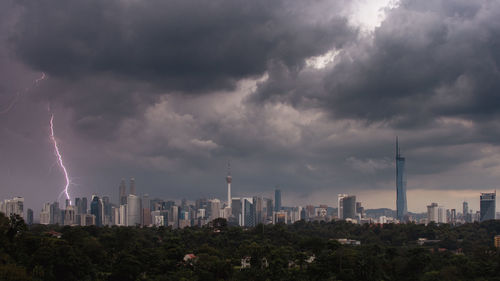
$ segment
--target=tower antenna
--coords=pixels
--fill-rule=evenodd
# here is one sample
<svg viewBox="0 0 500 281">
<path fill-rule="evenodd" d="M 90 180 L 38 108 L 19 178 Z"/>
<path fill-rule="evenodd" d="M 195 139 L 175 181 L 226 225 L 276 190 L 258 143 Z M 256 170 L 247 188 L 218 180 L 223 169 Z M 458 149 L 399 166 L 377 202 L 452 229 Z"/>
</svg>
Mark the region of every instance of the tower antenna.
<svg viewBox="0 0 500 281">
<path fill-rule="evenodd" d="M 396 136 L 396 157 L 399 157 L 399 149 L 398 136 Z"/>
</svg>

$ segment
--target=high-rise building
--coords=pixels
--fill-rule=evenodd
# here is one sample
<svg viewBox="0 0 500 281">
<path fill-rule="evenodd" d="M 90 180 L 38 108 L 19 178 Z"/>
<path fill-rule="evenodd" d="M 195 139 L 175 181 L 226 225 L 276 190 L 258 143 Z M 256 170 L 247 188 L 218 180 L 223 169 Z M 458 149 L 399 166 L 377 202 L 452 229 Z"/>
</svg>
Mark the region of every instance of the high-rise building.
<svg viewBox="0 0 500 281">
<path fill-rule="evenodd" d="M 258 225 L 260 223 L 264 223 L 265 221 L 266 215 L 264 212 L 264 202 L 262 197 L 254 196 L 253 199 L 253 211 L 254 225 Z"/>
<path fill-rule="evenodd" d="M 464 201 L 463 204 L 463 218 L 465 222 L 470 222 L 471 220 L 470 221 L 470 216 L 468 206 L 468 202 Z"/>
<path fill-rule="evenodd" d="M 130 194 L 135 195 L 136 195 L 136 189 L 135 182 L 135 178 L 131 178 L 130 181 Z"/>
<path fill-rule="evenodd" d="M 151 215 L 151 211 L 150 200 L 148 194 L 144 194 L 142 197 L 141 208 L 141 213 L 142 219 L 141 219 L 143 227 L 144 226 L 148 226 L 152 224 Z"/>
<path fill-rule="evenodd" d="M 446 214 L 446 210 L 444 206 L 439 206 L 438 209 L 438 223 L 446 223 L 447 221 Z"/>
<path fill-rule="evenodd" d="M 275 199 L 274 197 L 275 203 L 275 211 L 278 212 L 281 210 L 282 204 L 282 194 L 280 189 L 275 189 Z"/>
<path fill-rule="evenodd" d="M 101 200 L 102 200 L 103 208 L 103 225 L 111 225 L 111 221 L 112 215 L 111 211 L 112 207 L 112 203 L 110 202 L 110 198 L 107 196 L 103 196 Z"/>
<path fill-rule="evenodd" d="M 93 197 L 92 201 L 90 205 L 90 214 L 95 216 L 95 225 L 98 226 L 102 226 L 103 224 L 103 205 L 102 201 L 97 195 L 93 195 Z"/>
<path fill-rule="evenodd" d="M 273 207 L 273 200 L 269 198 L 264 198 L 265 203 L 266 215 L 266 219 L 272 220 L 273 212 L 274 208 Z"/>
<path fill-rule="evenodd" d="M 480 221 L 492 220 L 495 219 L 496 213 L 496 191 L 493 193 L 481 193 L 480 198 Z"/>
<path fill-rule="evenodd" d="M 396 204 L 397 214 L 397 218 L 400 222 L 404 221 L 407 214 L 407 209 L 406 186 L 406 181 L 405 162 L 405 158 L 401 156 L 398 140 L 396 137 L 396 177 L 397 197 Z"/>
<path fill-rule="evenodd" d="M 338 209 L 337 207 L 338 217 L 339 219 L 343 219 L 344 218 L 343 213 L 343 198 L 347 197 L 349 195 L 347 194 L 338 194 Z"/>
<path fill-rule="evenodd" d="M 127 198 L 127 225 L 130 226 L 136 226 L 141 224 L 141 218 L 140 213 L 141 215 L 140 208 L 141 210 L 140 203 L 141 205 L 140 199 L 139 197 L 133 194 L 129 194 Z"/>
<path fill-rule="evenodd" d="M 127 220 L 127 204 L 122 204 L 124 205 L 120 205 L 119 210 L 119 217 L 117 221 L 117 222 L 114 223 L 121 226 L 126 226 L 128 225 Z"/>
<path fill-rule="evenodd" d="M 50 224 L 62 224 L 62 220 L 61 211 L 59 207 L 59 203 L 57 202 L 53 202 L 50 206 Z"/>
<path fill-rule="evenodd" d="M 80 210 L 80 214 L 87 214 L 88 210 L 88 206 L 87 199 L 86 197 L 82 197 L 81 199 Z"/>
<path fill-rule="evenodd" d="M 232 179 L 231 175 L 230 164 L 228 161 L 228 173 L 226 177 L 227 187 L 227 203 L 229 208 L 233 207 L 232 206 L 231 188 Z"/>
<path fill-rule="evenodd" d="M 451 209 L 450 214 L 449 223 L 454 224 L 456 223 L 456 209 Z"/>
<path fill-rule="evenodd" d="M 3 206 L 1 212 L 2 212 L 8 217 L 14 214 L 24 218 L 24 198 L 22 197 L 13 197 L 15 198 L 11 199 L 4 200 Z"/>
<path fill-rule="evenodd" d="M 168 225 L 171 225 L 173 229 L 179 228 L 179 207 L 175 205 L 172 205 L 170 208 L 169 216 L 168 221 Z"/>
<path fill-rule="evenodd" d="M 233 199 L 232 197 L 232 203 L 231 207 L 232 217 L 236 218 L 235 219 L 234 222 L 239 222 L 239 218 L 242 213 L 242 208 L 241 199 L 239 198 L 234 197 Z"/>
<path fill-rule="evenodd" d="M 82 214 L 81 213 L 80 208 L 81 202 L 81 198 L 77 197 L 74 202 L 75 204 L 75 209 L 76 215 Z"/>
<path fill-rule="evenodd" d="M 77 224 L 76 220 L 75 207 L 71 205 L 68 205 L 64 211 L 64 225 L 73 225 Z"/>
<path fill-rule="evenodd" d="M 122 177 L 119 187 L 119 195 L 118 199 L 119 205 L 123 205 L 127 204 L 127 200 L 126 187 L 125 179 L 123 178 Z"/>
<path fill-rule="evenodd" d="M 251 227 L 249 226 L 254 226 L 254 218 L 253 216 L 254 210 L 252 202 L 254 200 L 251 198 L 243 198 L 241 199 L 242 205 L 242 212 L 240 224 L 242 226 L 246 226 Z"/>
<path fill-rule="evenodd" d="M 27 212 L 26 221 L 27 225 L 32 225 L 34 221 L 34 217 L 33 210 L 29 208 L 28 207 Z"/>
<path fill-rule="evenodd" d="M 427 223 L 433 222 L 437 223 L 439 222 L 438 205 L 437 203 L 431 203 L 431 205 L 428 205 L 427 208 Z"/>
<path fill-rule="evenodd" d="M 49 203 L 45 203 L 40 214 L 40 224 L 47 225 L 51 223 L 51 204 Z"/>
<path fill-rule="evenodd" d="M 342 199 L 343 207 L 343 217 L 341 218 L 345 219 L 349 218 L 351 219 L 355 219 L 357 218 L 356 213 L 356 196 L 347 196 Z"/>
<path fill-rule="evenodd" d="M 210 205 L 210 215 L 209 220 L 211 221 L 215 219 L 220 217 L 221 203 L 219 199 L 211 199 L 210 201 L 209 199 Z"/>
<path fill-rule="evenodd" d="M 363 207 L 361 202 L 356 202 L 356 212 L 362 219 L 364 216 L 364 207 Z"/>
</svg>

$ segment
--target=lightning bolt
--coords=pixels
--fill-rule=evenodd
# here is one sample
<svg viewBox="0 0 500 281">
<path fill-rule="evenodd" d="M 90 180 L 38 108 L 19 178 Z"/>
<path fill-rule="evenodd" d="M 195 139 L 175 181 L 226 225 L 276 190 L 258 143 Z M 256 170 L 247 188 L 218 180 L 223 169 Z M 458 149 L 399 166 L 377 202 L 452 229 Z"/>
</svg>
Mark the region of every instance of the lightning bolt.
<svg viewBox="0 0 500 281">
<path fill-rule="evenodd" d="M 15 97 L 9 105 L 2 110 L 1 109 L 0 114 L 5 114 L 9 112 L 19 100 L 21 96 L 22 93 L 19 91 L 17 93 L 16 91 Z M 38 78 L 33 81 L 33 85 L 29 87 L 25 88 L 24 93 L 28 92 L 31 89 L 37 86 L 39 82 L 46 79 L 46 76 L 44 72 L 43 71 L 41 77 Z"/>
<path fill-rule="evenodd" d="M 71 201 L 69 193 L 69 189 L 70 181 L 67 169 L 64 164 L 63 161 L 62 156 L 59 149 L 55 136 L 54 131 L 54 123 L 53 125 L 54 116 L 55 115 L 51 114 L 50 123 L 50 139 L 52 140 L 54 147 L 55 153 L 57 157 L 57 161 L 62 170 L 65 177 L 65 182 L 66 180 L 65 186 L 61 194 L 65 194 L 67 199 L 70 200 L 71 205 Z"/>
</svg>

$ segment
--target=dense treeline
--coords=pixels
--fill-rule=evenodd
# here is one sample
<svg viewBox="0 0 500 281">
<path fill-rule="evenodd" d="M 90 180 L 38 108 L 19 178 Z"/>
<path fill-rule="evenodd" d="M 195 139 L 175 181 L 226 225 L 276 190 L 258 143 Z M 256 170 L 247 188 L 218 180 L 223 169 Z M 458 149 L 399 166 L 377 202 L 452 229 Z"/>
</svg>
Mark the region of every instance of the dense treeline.
<svg viewBox="0 0 500 281">
<path fill-rule="evenodd" d="M 414 224 L 358 225 L 344 222 L 314 223 L 299 222 L 292 225 L 262 225 L 249 229 L 226 226 L 224 220 L 215 221 L 215 226 L 172 230 L 168 228 L 98 227 L 68 227 L 35 225 L 28 229 L 20 217 L 7 218 L 0 213 L 0 280 L 231 280 L 468 280 L 500 280 L 500 252 L 493 247 L 493 237 L 500 233 L 500 221 L 492 221 L 456 226 L 431 224 L 427 226 Z M 347 238 L 362 241 L 360 246 L 340 245 L 336 238 Z M 432 244 L 419 246 L 416 242 L 419 237 L 437 241 Z M 248 256 L 249 267 L 241 268 L 241 260 Z M 184 262 L 185 255 L 192 253 L 197 257 Z"/>
</svg>

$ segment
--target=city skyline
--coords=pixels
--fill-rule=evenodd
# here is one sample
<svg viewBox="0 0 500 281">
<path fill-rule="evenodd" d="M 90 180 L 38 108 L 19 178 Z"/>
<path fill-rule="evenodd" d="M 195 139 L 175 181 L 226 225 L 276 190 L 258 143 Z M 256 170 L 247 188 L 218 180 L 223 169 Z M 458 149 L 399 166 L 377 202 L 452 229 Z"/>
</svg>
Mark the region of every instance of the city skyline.
<svg viewBox="0 0 500 281">
<path fill-rule="evenodd" d="M 54 149 L 59 150 L 69 176 L 71 199 L 98 193 L 117 197 L 120 179 L 134 177 L 137 181 L 136 192 L 173 199 L 207 197 L 226 198 L 230 192 L 224 179 L 227 162 L 231 158 L 231 196 L 272 195 L 275 185 L 284 192 L 283 205 L 325 204 L 335 206 L 338 194 L 353 194 L 369 208 L 396 208 L 394 142 L 396 135 L 404 146 L 407 211 L 424 212 L 433 201 L 459 211 L 463 200 L 468 201 L 470 209 L 479 210 L 478 194 L 493 192 L 500 181 L 499 110 L 500 75 L 499 33 L 500 2 L 479 0 L 471 4 L 456 0 L 427 3 L 413 0 L 389 1 L 221 1 L 215 6 L 199 0 L 142 2 L 112 1 L 104 3 L 70 1 L 63 5 L 55 0 L 40 3 L 7 0 L 0 4 L 0 198 L 24 197 L 26 206 L 41 206 L 58 198 L 67 183 Z"/>
</svg>

